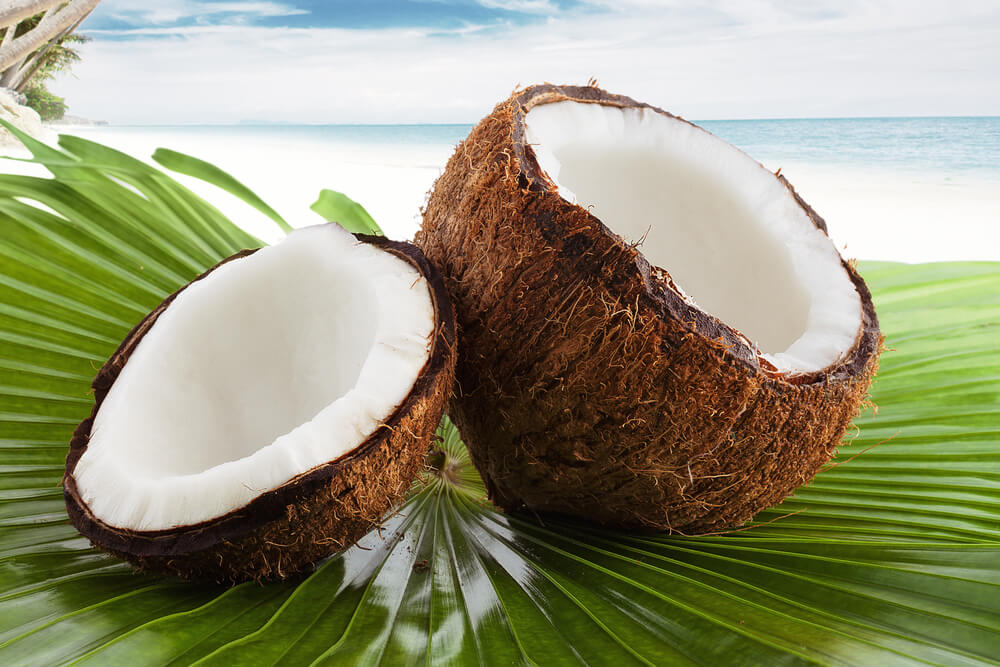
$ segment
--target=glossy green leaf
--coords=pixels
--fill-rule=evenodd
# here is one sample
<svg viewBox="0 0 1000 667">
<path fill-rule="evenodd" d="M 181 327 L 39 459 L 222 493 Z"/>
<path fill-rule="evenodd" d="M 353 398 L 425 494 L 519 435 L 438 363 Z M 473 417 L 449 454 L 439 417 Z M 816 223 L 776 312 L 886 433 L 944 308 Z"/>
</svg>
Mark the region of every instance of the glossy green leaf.
<svg viewBox="0 0 1000 667">
<path fill-rule="evenodd" d="M 318 199 L 309 207 L 329 222 L 336 222 L 352 233 L 359 233 L 373 235 L 384 235 L 380 227 L 362 205 L 339 192 L 323 188 Z"/>
<path fill-rule="evenodd" d="M 36 160 L 48 165 L 55 179 L 0 175 L 0 664 L 219 664 L 615 664 L 783 665 L 788 664 L 996 664 L 1000 653 L 1000 264 L 863 264 L 890 347 L 872 394 L 879 410 L 859 417 L 853 441 L 815 481 L 778 507 L 765 511 L 751 528 L 725 535 L 690 538 L 622 533 L 565 520 L 501 514 L 491 508 L 455 429 L 445 420 L 439 452 L 405 506 L 361 542 L 296 581 L 224 589 L 142 574 L 94 550 L 68 525 L 59 484 L 70 433 L 91 408 L 89 380 L 133 324 L 170 292 L 228 254 L 258 244 L 206 203 L 156 169 L 92 142 L 64 136 L 59 150 L 31 143 Z"/>
<path fill-rule="evenodd" d="M 158 148 L 153 155 L 153 160 L 170 170 L 200 179 L 217 187 L 235 196 L 275 221 L 283 231 L 288 232 L 292 231 L 292 227 L 278 213 L 247 187 L 228 173 L 213 165 L 198 158 L 165 148 Z"/>
</svg>

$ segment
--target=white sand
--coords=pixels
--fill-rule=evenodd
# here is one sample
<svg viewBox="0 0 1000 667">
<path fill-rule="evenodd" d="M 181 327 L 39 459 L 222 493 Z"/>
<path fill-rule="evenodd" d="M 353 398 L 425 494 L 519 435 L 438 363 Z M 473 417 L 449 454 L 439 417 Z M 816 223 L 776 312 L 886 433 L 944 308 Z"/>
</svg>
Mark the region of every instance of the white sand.
<svg viewBox="0 0 1000 667">
<path fill-rule="evenodd" d="M 197 130 L 77 127 L 59 128 L 115 147 L 138 157 L 148 158 L 156 147 L 164 146 L 200 157 L 230 172 L 280 212 L 294 227 L 316 223 L 320 218 L 308 208 L 323 187 L 339 190 L 363 204 L 391 238 L 411 239 L 419 224 L 419 211 L 428 192 L 454 148 L 443 144 L 396 144 L 360 145 L 311 140 L 304 136 L 287 137 L 263 127 L 259 133 L 241 132 L 237 140 L 231 133 Z M 954 260 L 1000 260 L 1000 175 L 909 173 L 891 170 L 805 163 L 782 164 L 782 171 L 811 205 L 827 220 L 832 238 L 847 257 L 914 262 Z M 251 233 L 270 243 L 281 236 L 273 223 L 235 199 L 195 180 L 179 177 Z M 2 169 L 23 172 L 23 167 L 9 161 Z"/>
<path fill-rule="evenodd" d="M 960 260 L 1000 260 L 1000 176 L 992 178 L 983 174 L 955 175 L 898 172 L 885 169 L 855 169 L 839 166 L 808 164 L 786 164 L 781 170 L 803 197 L 827 221 L 831 237 L 846 257 L 913 262 Z"/>
<path fill-rule="evenodd" d="M 167 131 L 106 128 L 73 128 L 71 132 L 145 159 L 161 146 L 199 157 L 227 171 L 250 188 L 296 227 L 315 224 L 322 219 L 309 208 L 323 188 L 338 190 L 364 205 L 389 237 L 401 239 L 411 238 L 419 226 L 419 210 L 428 191 L 453 150 L 454 146 L 363 146 L 309 141 L 305 138 L 273 136 L 264 127 L 260 135 L 247 140 L 242 131 L 238 139 L 224 133 L 212 134 L 201 128 L 190 133 L 182 133 L 175 129 Z M 274 223 L 232 197 L 198 181 L 174 174 L 183 182 L 215 205 L 248 231 L 266 242 L 275 242 L 282 235 Z"/>
</svg>

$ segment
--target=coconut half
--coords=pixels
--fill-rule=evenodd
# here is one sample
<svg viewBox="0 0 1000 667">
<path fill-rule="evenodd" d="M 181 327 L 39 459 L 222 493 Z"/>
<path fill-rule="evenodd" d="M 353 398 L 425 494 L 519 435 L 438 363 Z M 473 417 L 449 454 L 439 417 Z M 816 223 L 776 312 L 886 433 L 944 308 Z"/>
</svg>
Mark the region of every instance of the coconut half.
<svg viewBox="0 0 1000 667">
<path fill-rule="evenodd" d="M 864 399 L 876 367 L 881 338 L 870 294 L 854 267 L 842 259 L 826 233 L 826 225 L 784 179 L 710 133 L 660 109 L 595 88 L 542 85 L 522 90 L 495 108 L 459 146 L 429 198 L 417 244 L 444 274 L 464 337 L 451 413 L 495 501 L 505 508 L 577 514 L 607 524 L 683 532 L 715 531 L 743 522 L 808 481 L 833 454 Z"/>
<path fill-rule="evenodd" d="M 94 379 L 95 408 L 73 436 L 63 485 L 71 522 L 98 546 L 145 569 L 222 581 L 286 577 L 359 539 L 404 495 L 421 467 L 453 382 L 455 347 L 454 317 L 440 277 L 413 245 L 348 233 L 334 223 L 295 231 L 277 245 L 235 254 L 169 297 L 131 332 Z"/>
</svg>

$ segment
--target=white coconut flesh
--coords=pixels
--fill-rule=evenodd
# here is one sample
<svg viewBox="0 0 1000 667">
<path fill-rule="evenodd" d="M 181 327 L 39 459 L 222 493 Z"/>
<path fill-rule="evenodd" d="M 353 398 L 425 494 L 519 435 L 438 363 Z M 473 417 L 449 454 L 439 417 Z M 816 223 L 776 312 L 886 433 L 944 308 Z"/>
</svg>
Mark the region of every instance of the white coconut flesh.
<svg viewBox="0 0 1000 667">
<path fill-rule="evenodd" d="M 525 115 L 526 137 L 543 171 L 566 200 L 586 208 L 626 242 L 641 243 L 640 250 L 651 264 L 666 270 L 689 302 L 728 324 L 756 345 L 762 357 L 788 375 L 822 370 L 839 360 L 853 347 L 862 323 L 861 300 L 828 236 L 816 228 L 785 186 L 771 173 L 743 152 L 700 128 L 647 109 L 621 108 L 598 104 L 566 101 L 537 105 Z"/>
<path fill-rule="evenodd" d="M 97 413 L 89 444 L 73 473 L 81 496 L 95 516 L 111 526 L 136 530 L 162 530 L 221 517 L 310 469 L 343 456 L 363 443 L 409 394 L 430 353 L 436 316 L 428 283 L 411 264 L 390 253 L 361 242 L 335 224 L 297 230 L 280 243 L 225 264 L 181 292 L 136 347 Z"/>
</svg>

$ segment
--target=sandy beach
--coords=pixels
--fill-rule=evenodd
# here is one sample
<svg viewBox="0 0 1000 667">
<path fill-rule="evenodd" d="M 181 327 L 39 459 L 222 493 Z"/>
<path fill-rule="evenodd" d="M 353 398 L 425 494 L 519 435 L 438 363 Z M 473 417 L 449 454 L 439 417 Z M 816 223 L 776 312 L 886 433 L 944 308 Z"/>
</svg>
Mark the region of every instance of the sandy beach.
<svg viewBox="0 0 1000 667">
<path fill-rule="evenodd" d="M 55 129 L 104 143 L 146 160 L 160 145 L 200 157 L 230 172 L 282 213 L 295 227 L 318 223 L 319 217 L 308 208 L 322 188 L 338 189 L 363 204 L 392 238 L 411 238 L 419 226 L 420 209 L 431 186 L 467 128 L 453 125 L 428 137 L 405 126 L 388 126 L 384 137 L 367 129 L 360 138 L 331 137 L 307 127 L 300 132 L 281 126 L 114 127 L 62 126 Z M 857 165 L 792 160 L 756 154 L 770 170 L 780 168 L 807 201 L 827 220 L 832 238 L 847 257 L 912 262 L 1000 259 L 1000 172 Z M 274 242 L 281 234 L 270 221 L 235 199 L 196 180 L 178 177 L 263 241 Z M 29 171 L 32 166 L 9 162 L 3 167 L 9 171 Z"/>
</svg>

